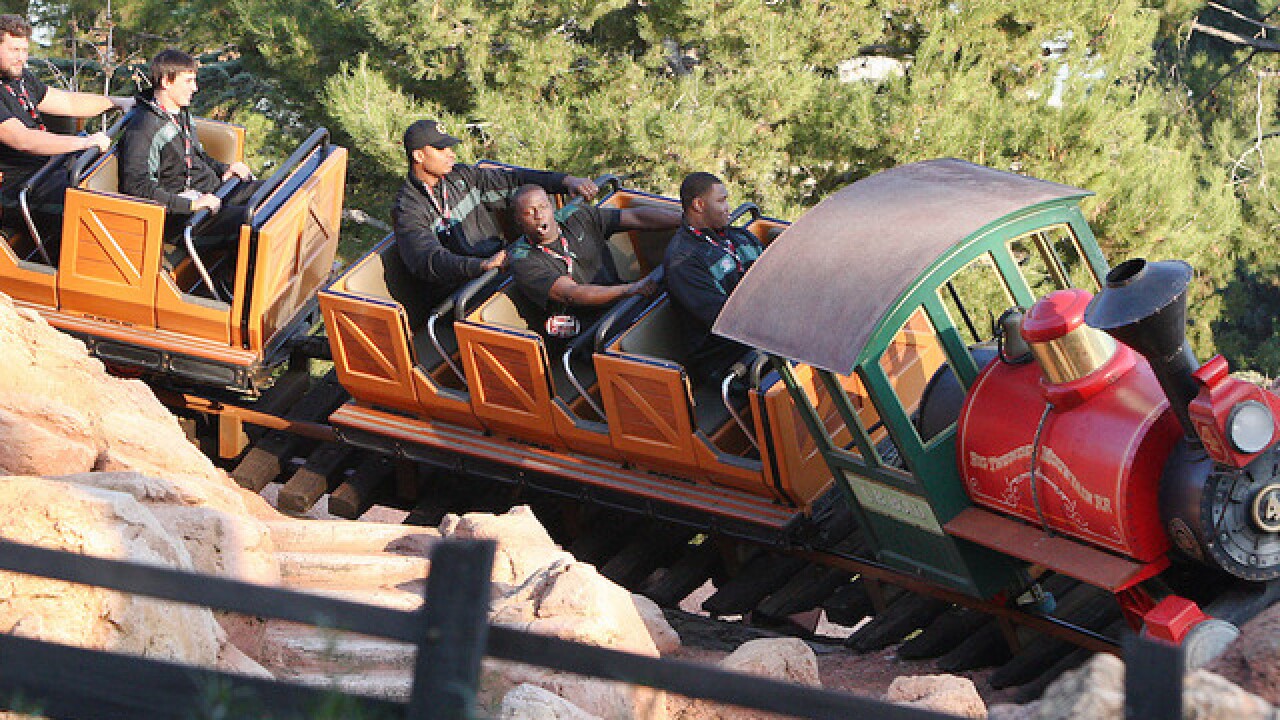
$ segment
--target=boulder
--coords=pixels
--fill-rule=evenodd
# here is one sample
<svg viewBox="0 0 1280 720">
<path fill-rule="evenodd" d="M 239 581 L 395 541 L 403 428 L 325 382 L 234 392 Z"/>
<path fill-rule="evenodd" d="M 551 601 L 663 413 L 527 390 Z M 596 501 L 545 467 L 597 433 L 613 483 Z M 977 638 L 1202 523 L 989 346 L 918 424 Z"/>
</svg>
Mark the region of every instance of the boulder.
<svg viewBox="0 0 1280 720">
<path fill-rule="evenodd" d="M 895 678 L 888 689 L 884 699 L 888 702 L 941 712 L 959 717 L 983 719 L 988 717 L 986 706 L 972 681 L 966 678 L 949 675 L 929 675 L 925 676 L 906 676 Z"/>
<path fill-rule="evenodd" d="M 551 692 L 537 686 L 525 683 L 518 686 L 512 690 L 503 698 L 498 720 L 599 720 L 599 717 L 590 714 Z"/>
<path fill-rule="evenodd" d="M 555 563 L 571 561 L 573 557 L 564 551 L 552 540 L 528 506 L 518 506 L 501 515 L 473 513 L 462 516 L 449 514 L 442 521 L 439 529 L 442 538 L 471 539 L 489 539 L 497 542 L 492 579 L 495 595 L 506 594 L 524 583 L 537 571 Z"/>
<path fill-rule="evenodd" d="M 0 437 L 0 474 L 57 475 L 90 471 L 136 470 L 157 477 L 194 479 L 227 487 L 225 476 L 186 437 L 176 420 L 143 382 L 111 376 L 99 361 L 89 356 L 83 343 L 52 328 L 34 312 L 15 310 L 10 299 L 0 295 L 0 368 Z"/>
<path fill-rule="evenodd" d="M 1218 718 L 1230 718 L 1234 720 L 1273 720 L 1276 716 L 1276 709 L 1264 699 L 1245 690 L 1219 675 L 1205 670 L 1196 670 L 1187 675 L 1184 686 L 1183 699 L 1183 717 L 1192 720 L 1212 720 Z"/>
<path fill-rule="evenodd" d="M 1124 704 L 1124 666 L 1121 660 L 1108 654 L 1096 655 L 1078 669 L 1064 674 L 1047 689 L 1039 704 L 1037 717 L 1041 720 L 1120 720 L 1125 717 Z M 1245 690 L 1221 676 L 1206 670 L 1197 670 L 1186 674 L 1183 686 L 1183 717 L 1196 720 L 1213 720 L 1217 718 L 1231 718 L 1235 720 L 1271 720 L 1276 717 L 1276 709 L 1264 699 Z"/>
<path fill-rule="evenodd" d="M 561 559 L 532 573 L 525 582 L 497 600 L 491 612 L 491 621 L 526 631 L 654 657 L 659 654 L 630 593 L 601 576 L 592 565 Z M 641 717 L 659 720 L 666 717 L 664 693 L 620 683 L 612 683 L 550 670 L 487 659 L 481 683 L 480 704 L 491 713 L 511 689 L 523 683 L 536 685 L 556 694 L 587 712 L 609 720 Z"/>
<path fill-rule="evenodd" d="M 658 604 L 643 595 L 632 594 L 636 609 L 647 628 L 657 650 L 661 655 L 665 656 L 678 650 L 681 646 L 681 641 L 678 634 L 667 620 Z"/>
<path fill-rule="evenodd" d="M 808 644 L 797 638 L 763 638 L 746 642 L 721 661 L 720 665 L 727 670 L 764 677 L 797 684 L 820 687 L 821 683 L 816 655 Z"/>
<path fill-rule="evenodd" d="M 1124 664 L 1120 659 L 1110 654 L 1101 653 L 1094 656 L 1080 667 L 1063 674 L 1048 687 L 1039 702 L 1038 717 L 1042 720 L 1121 720 L 1124 716 Z"/>
<path fill-rule="evenodd" d="M 16 573 L 0 573 L 0 631 L 49 641 L 207 666 L 216 666 L 225 637 L 210 610 Z M 39 478 L 9 476 L 0 479 L 0 516 L 7 518 L 0 531 L 5 539 L 49 548 L 122 560 L 191 570 L 193 562 L 183 543 L 171 537 L 146 508 L 128 494 Z"/>
<path fill-rule="evenodd" d="M 794 638 L 763 638 L 746 642 L 718 663 L 721 668 L 730 671 L 815 687 L 821 686 L 816 654 L 804 641 Z M 673 720 L 778 720 L 786 716 L 700 699 L 694 699 L 672 694 L 669 698 L 668 711 Z"/>
<path fill-rule="evenodd" d="M 1237 684 L 1244 689 L 1256 694 L 1273 704 L 1280 704 L 1280 605 L 1276 605 L 1262 612 L 1243 625 L 1240 636 L 1229 646 L 1227 650 L 1206 668 Z"/>
</svg>

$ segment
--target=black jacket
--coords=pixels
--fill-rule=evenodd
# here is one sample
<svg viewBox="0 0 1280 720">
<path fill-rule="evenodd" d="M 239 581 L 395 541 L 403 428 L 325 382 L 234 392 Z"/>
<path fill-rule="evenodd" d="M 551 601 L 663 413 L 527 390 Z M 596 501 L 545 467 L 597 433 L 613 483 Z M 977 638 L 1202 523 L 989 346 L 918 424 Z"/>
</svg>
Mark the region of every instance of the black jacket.
<svg viewBox="0 0 1280 720">
<path fill-rule="evenodd" d="M 157 106 L 151 90 L 137 95 L 137 110 L 125 129 L 119 145 L 119 187 L 122 192 L 162 203 L 169 212 L 190 214 L 192 201 L 177 194 L 188 188 L 207 194 L 216 191 L 228 166 L 210 157 L 201 146 L 188 110 L 184 108 L 175 117 Z M 191 167 L 188 171 L 184 138 L 190 138 Z"/>
<path fill-rule="evenodd" d="M 399 251 L 406 265 L 414 275 L 428 284 L 428 296 L 433 300 L 441 300 L 471 279 L 482 275 L 482 263 L 505 245 L 496 213 L 507 211 L 510 193 L 524 184 L 536 184 L 551 192 L 563 192 L 565 174 L 539 171 L 480 168 L 459 164 L 441 181 L 446 187 L 448 218 L 443 218 L 432 202 L 440 203 L 440 191 L 438 186 L 428 198 L 426 186 L 411 174 L 407 176 L 399 191 L 392 210 L 393 224 Z"/>
</svg>

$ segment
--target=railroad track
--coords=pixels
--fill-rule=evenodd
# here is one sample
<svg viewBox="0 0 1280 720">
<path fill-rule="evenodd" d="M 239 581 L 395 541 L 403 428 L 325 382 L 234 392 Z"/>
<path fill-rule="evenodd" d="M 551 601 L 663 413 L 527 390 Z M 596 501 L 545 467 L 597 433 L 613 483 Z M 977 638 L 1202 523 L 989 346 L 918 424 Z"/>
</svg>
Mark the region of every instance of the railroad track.
<svg viewBox="0 0 1280 720">
<path fill-rule="evenodd" d="M 409 511 L 406 523 L 435 526 L 449 512 L 483 511 L 501 513 L 518 504 L 529 504 L 555 540 L 581 560 L 595 565 L 604 576 L 671 609 L 711 582 L 715 589 L 700 605 L 712 617 L 810 637 L 819 609 L 832 624 L 856 628 L 842 643 L 860 654 L 898 645 L 898 655 L 905 660 L 933 660 L 939 671 L 958 672 L 996 666 L 988 681 L 996 689 L 1016 687 L 1019 702 L 1037 698 L 1050 681 L 1096 652 L 1118 653 L 1119 639 L 1126 627 L 1114 597 L 1096 588 L 1046 571 L 1039 584 L 1057 603 L 1051 615 L 1035 612 L 1015 602 L 986 601 L 943 588 L 871 560 L 852 512 L 834 496 L 816 505 L 811 526 L 798 530 L 790 543 L 769 543 L 695 523 L 678 523 L 642 512 L 622 510 L 581 493 L 550 491 L 522 481 L 502 482 L 488 476 L 462 475 L 464 464 L 431 466 L 344 443 L 340 431 L 324 422 L 330 413 L 349 398 L 331 374 L 314 381 L 305 372 L 290 371 L 255 403 L 211 398 L 170 389 L 156 394 L 178 414 L 191 436 L 243 486 L 257 493 L 278 482 L 277 503 L 282 511 L 302 515 L 327 496 L 328 512 L 355 520 L 377 503 Z M 1275 587 L 1265 597 L 1241 596 L 1220 601 L 1215 611 L 1238 623 L 1275 601 Z"/>
</svg>

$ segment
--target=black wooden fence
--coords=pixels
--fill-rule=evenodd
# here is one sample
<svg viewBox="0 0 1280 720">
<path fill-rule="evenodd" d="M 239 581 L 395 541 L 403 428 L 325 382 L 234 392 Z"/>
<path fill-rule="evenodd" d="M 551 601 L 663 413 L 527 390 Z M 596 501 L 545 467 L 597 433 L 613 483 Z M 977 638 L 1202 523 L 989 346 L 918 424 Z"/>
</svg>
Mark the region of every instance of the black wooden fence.
<svg viewBox="0 0 1280 720">
<path fill-rule="evenodd" d="M 408 703 L 358 696 L 110 652 L 95 651 L 0 634 L 0 709 L 34 710 L 48 718 L 191 718 L 207 712 L 211 687 L 219 696 L 237 699 L 230 711 L 223 705 L 220 717 L 309 717 L 337 701 L 345 716 L 454 720 L 477 717 L 476 692 L 483 656 L 648 687 L 751 709 L 815 719 L 931 720 L 950 716 L 861 697 L 735 673 L 707 665 L 647 657 L 487 624 L 489 585 L 494 550 L 492 542 L 441 542 L 432 553 L 424 606 L 420 611 L 401 611 L 159 567 L 126 563 L 0 541 L 0 569 L 265 618 L 274 618 L 415 644 L 419 649 Z M 1127 719 L 1176 720 L 1181 717 L 1182 656 L 1179 650 L 1135 639 L 1128 644 Z"/>
</svg>

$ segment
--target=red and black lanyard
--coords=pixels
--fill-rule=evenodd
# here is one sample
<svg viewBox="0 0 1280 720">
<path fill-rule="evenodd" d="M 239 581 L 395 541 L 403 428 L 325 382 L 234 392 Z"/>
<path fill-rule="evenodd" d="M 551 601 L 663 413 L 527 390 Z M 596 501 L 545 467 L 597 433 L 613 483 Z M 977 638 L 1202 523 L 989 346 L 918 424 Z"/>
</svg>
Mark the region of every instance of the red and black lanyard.
<svg viewBox="0 0 1280 720">
<path fill-rule="evenodd" d="M 710 229 L 705 233 L 698 229 L 690 226 L 690 230 L 695 236 L 706 240 L 733 259 L 739 273 L 744 272 L 744 265 L 738 254 L 736 245 L 727 232 Z"/>
<path fill-rule="evenodd" d="M 447 182 L 442 177 L 438 184 L 440 189 L 440 202 L 438 203 L 432 194 L 431 187 L 424 184 L 425 194 L 433 208 L 442 221 L 447 221 L 451 220 L 451 211 L 448 200 L 447 193 Z"/>
<path fill-rule="evenodd" d="M 179 115 L 166 113 L 171 121 L 177 129 L 179 135 L 183 141 L 184 160 L 186 173 L 185 178 L 185 189 L 191 189 L 193 161 L 193 144 L 188 130 L 179 120 Z"/>
<path fill-rule="evenodd" d="M 18 84 L 19 90 L 15 91 L 11 83 L 5 82 L 4 86 L 36 124 L 36 128 L 42 131 L 46 131 L 46 126 L 42 123 L 38 112 L 34 104 L 31 100 L 25 85 L 25 80 L 20 79 Z"/>
<path fill-rule="evenodd" d="M 574 255 L 568 246 L 567 234 L 563 228 L 561 228 L 560 242 L 561 250 L 556 250 L 548 245 L 539 245 L 540 249 L 551 257 L 559 259 L 565 263 L 566 267 L 566 274 L 572 277 L 574 259 Z"/>
</svg>

